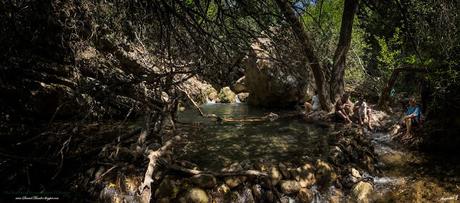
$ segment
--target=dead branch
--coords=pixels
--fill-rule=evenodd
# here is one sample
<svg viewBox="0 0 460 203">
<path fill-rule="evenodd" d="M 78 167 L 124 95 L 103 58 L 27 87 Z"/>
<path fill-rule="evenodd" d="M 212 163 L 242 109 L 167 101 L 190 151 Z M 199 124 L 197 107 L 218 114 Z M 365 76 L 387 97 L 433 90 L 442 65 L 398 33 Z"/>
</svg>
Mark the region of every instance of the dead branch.
<svg viewBox="0 0 460 203">
<path fill-rule="evenodd" d="M 266 173 L 255 170 L 236 171 L 234 172 L 221 172 L 203 171 L 192 169 L 187 168 L 176 165 L 170 164 L 166 164 L 166 168 L 173 171 L 176 171 L 192 175 L 200 175 L 205 174 L 212 175 L 218 177 L 237 176 L 254 176 L 258 177 L 263 176 L 268 176 L 268 174 Z"/>
<path fill-rule="evenodd" d="M 183 92 L 192 103 L 194 106 L 199 112 L 202 117 L 211 118 L 213 118 L 218 120 L 222 120 L 223 119 L 214 114 L 205 114 L 198 105 L 193 99 L 188 92 L 182 89 L 183 88 L 177 88 L 182 92 Z"/>
<path fill-rule="evenodd" d="M 149 162 L 149 163 L 145 174 L 143 183 L 142 184 L 139 188 L 140 195 L 141 199 L 141 202 L 146 203 L 150 202 L 151 196 L 152 195 L 151 186 L 153 180 L 152 176 L 157 167 L 157 162 L 160 157 L 168 150 L 172 147 L 174 142 L 182 140 L 180 136 L 176 136 L 172 139 L 171 139 L 164 144 L 161 148 L 155 151 L 149 151 L 149 156 L 148 154 Z"/>
</svg>

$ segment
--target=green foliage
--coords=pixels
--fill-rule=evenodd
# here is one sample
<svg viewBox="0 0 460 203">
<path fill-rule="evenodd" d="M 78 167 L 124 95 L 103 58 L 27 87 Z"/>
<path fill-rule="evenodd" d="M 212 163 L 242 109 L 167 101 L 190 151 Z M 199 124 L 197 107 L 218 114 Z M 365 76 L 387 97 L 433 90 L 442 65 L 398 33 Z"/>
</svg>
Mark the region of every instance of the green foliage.
<svg viewBox="0 0 460 203">
<path fill-rule="evenodd" d="M 384 77 L 388 78 L 392 71 L 401 64 L 401 50 L 400 48 L 402 44 L 402 42 L 399 36 L 400 32 L 400 28 L 396 28 L 394 33 L 392 37 L 388 40 L 385 40 L 384 38 L 376 36 L 376 39 L 380 48 L 380 50 L 379 54 L 377 58 L 381 72 L 384 73 Z"/>
</svg>

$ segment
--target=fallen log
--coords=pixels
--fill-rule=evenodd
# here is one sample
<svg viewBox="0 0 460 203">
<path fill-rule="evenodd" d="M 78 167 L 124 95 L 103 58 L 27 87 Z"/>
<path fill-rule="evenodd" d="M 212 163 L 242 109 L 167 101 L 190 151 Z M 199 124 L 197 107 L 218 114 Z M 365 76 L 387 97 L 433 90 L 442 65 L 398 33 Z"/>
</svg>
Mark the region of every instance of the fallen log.
<svg viewBox="0 0 460 203">
<path fill-rule="evenodd" d="M 181 140 L 181 136 L 175 136 L 175 137 L 166 142 L 161 148 L 155 151 L 149 151 L 149 156 L 148 154 L 149 161 L 147 169 L 145 173 L 144 180 L 140 187 L 139 186 L 139 190 L 141 201 L 143 203 L 149 203 L 151 199 L 152 194 L 151 187 L 153 180 L 152 176 L 154 172 L 157 169 L 158 163 L 157 163 L 160 157 L 172 147 L 174 142 Z"/>
<path fill-rule="evenodd" d="M 229 172 L 221 172 L 203 171 L 192 169 L 187 168 L 172 164 L 166 164 L 166 168 L 173 171 L 176 171 L 191 175 L 204 175 L 202 174 L 212 175 L 216 177 L 240 176 L 248 176 L 265 177 L 269 175 L 266 173 L 255 170 L 248 170 Z"/>
</svg>

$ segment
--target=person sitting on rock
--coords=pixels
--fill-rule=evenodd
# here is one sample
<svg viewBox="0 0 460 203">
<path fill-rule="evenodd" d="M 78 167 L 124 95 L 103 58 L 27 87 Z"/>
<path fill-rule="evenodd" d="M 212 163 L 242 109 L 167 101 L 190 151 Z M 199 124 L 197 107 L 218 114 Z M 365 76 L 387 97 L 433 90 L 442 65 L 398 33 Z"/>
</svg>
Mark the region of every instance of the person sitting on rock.
<svg viewBox="0 0 460 203">
<path fill-rule="evenodd" d="M 345 94 L 343 94 L 341 98 L 338 100 L 337 101 L 335 105 L 335 112 L 337 116 L 340 120 L 345 122 L 348 124 L 352 123 L 351 119 L 350 118 L 353 113 L 353 103 L 349 100 L 349 96 L 346 92 Z"/>
<path fill-rule="evenodd" d="M 312 111 L 318 111 L 320 108 L 319 98 L 318 97 L 317 92 L 315 89 L 314 94 L 311 100 L 311 103 L 307 101 L 304 103 L 305 113 L 307 114 L 311 112 Z"/>
<path fill-rule="evenodd" d="M 421 112 L 420 107 L 418 106 L 414 97 L 411 97 L 409 100 L 409 104 L 407 108 L 404 116 L 400 123 L 404 124 L 406 126 L 406 130 L 405 137 L 410 136 L 411 128 L 414 126 L 418 126 L 419 122 L 420 124 Z"/>
<path fill-rule="evenodd" d="M 365 101 L 363 96 L 361 96 L 357 99 L 359 100 L 354 104 L 354 115 L 356 116 L 358 123 L 358 124 L 362 125 L 367 124 L 367 127 L 371 130 L 373 129 L 371 123 L 371 110 L 370 108 Z"/>
</svg>

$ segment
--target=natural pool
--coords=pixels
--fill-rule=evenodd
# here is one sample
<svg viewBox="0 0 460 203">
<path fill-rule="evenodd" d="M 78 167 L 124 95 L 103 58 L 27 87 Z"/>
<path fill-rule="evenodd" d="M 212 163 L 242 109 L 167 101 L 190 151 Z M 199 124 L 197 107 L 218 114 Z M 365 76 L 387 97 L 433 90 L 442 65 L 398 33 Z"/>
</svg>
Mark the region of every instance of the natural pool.
<svg viewBox="0 0 460 203">
<path fill-rule="evenodd" d="M 199 123 L 188 128 L 188 136 L 186 144 L 178 150 L 179 159 L 191 161 L 205 170 L 217 170 L 236 162 L 246 162 L 253 163 L 259 160 L 269 160 L 273 162 L 301 162 L 305 160 L 326 159 L 330 147 L 327 142 L 331 137 L 331 129 L 320 125 L 308 124 L 301 119 L 283 118 L 274 121 L 228 122 L 221 123 L 202 117 L 194 110 L 189 110 L 179 113 L 179 121 L 186 123 Z M 447 163 L 438 158 L 428 157 L 419 153 L 412 152 L 393 142 L 387 133 L 372 133 L 371 140 L 380 161 L 378 167 L 382 173 L 371 176 L 374 181 L 374 190 L 371 200 L 375 202 L 455 202 L 459 200 L 460 188 L 460 168 L 458 162 L 452 163 Z M 215 114 L 223 118 L 244 119 L 259 118 L 273 111 L 281 115 L 289 112 L 256 108 L 243 104 L 206 104 L 200 107 L 206 114 Z"/>
<path fill-rule="evenodd" d="M 228 122 L 220 123 L 200 117 L 198 113 L 192 110 L 179 113 L 179 121 L 186 122 L 200 122 L 203 124 L 195 132 L 190 134 L 189 141 L 181 150 L 181 159 L 190 160 L 202 167 L 206 169 L 217 169 L 225 165 L 235 162 L 261 160 L 259 159 L 281 161 L 298 160 L 314 158 L 321 158 L 327 154 L 329 147 L 327 143 L 328 135 L 328 129 L 320 126 L 306 123 L 302 119 L 284 118 L 273 121 Z M 271 112 L 270 110 L 252 108 L 244 104 L 207 104 L 202 106 L 202 110 L 206 113 L 212 113 L 224 118 L 244 119 L 259 118 Z M 279 115 L 288 112 L 278 111 Z"/>
</svg>

